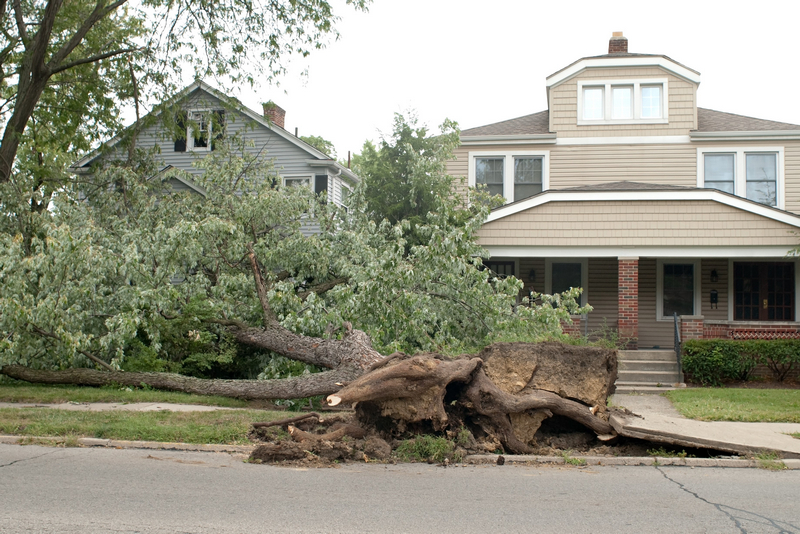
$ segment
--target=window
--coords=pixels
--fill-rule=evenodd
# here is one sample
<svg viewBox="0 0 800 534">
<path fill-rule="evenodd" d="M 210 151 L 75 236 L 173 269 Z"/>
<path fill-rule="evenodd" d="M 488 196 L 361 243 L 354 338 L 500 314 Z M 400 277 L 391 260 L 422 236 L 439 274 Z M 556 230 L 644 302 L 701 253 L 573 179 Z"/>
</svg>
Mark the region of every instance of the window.
<svg viewBox="0 0 800 534">
<path fill-rule="evenodd" d="M 672 261 L 658 260 L 657 267 L 658 271 L 657 286 L 657 315 L 659 320 L 672 320 L 674 312 L 680 315 L 695 315 L 700 313 L 700 268 L 699 261 L 694 260 L 682 261 Z"/>
<path fill-rule="evenodd" d="M 783 147 L 737 148 L 728 149 L 698 149 L 698 187 L 715 189 L 739 196 L 767 205 L 783 209 Z"/>
<path fill-rule="evenodd" d="M 612 89 L 612 119 L 616 120 L 629 119 L 633 118 L 633 87 L 629 86 L 614 86 Z"/>
<path fill-rule="evenodd" d="M 576 288 L 581 287 L 583 291 L 579 300 L 581 305 L 585 305 L 588 298 L 587 288 L 588 284 L 588 259 L 582 259 L 568 258 L 560 259 L 545 259 L 545 277 L 544 292 L 550 294 L 562 293 L 572 288 Z"/>
<path fill-rule="evenodd" d="M 583 110 L 583 116 L 585 120 L 600 120 L 604 118 L 604 87 L 585 87 L 583 90 L 583 101 L 584 105 Z"/>
<path fill-rule="evenodd" d="M 491 195 L 497 195 L 504 196 L 504 158 L 476 158 L 475 164 L 476 172 L 476 184 L 481 184 L 486 186 L 486 188 Z"/>
<path fill-rule="evenodd" d="M 542 157 L 514 157 L 514 200 L 516 201 L 528 198 L 542 191 Z"/>
<path fill-rule="evenodd" d="M 193 151 L 198 152 L 215 150 L 217 142 L 223 137 L 225 120 L 224 110 L 194 110 L 189 112 L 183 111 L 176 114 L 176 127 L 177 131 L 174 146 L 175 152 Z"/>
<path fill-rule="evenodd" d="M 794 264 L 789 262 L 734 262 L 733 267 L 733 298 L 734 302 L 733 319 L 748 321 L 793 321 L 795 297 Z"/>
<path fill-rule="evenodd" d="M 484 185 L 490 194 L 503 196 L 507 202 L 512 202 L 526 199 L 547 189 L 548 181 L 548 166 L 547 157 L 550 151 L 533 152 L 529 151 L 511 152 L 470 152 L 469 171 L 469 186 Z"/>
<path fill-rule="evenodd" d="M 516 262 L 512 260 L 483 260 L 483 266 L 491 271 L 498 278 L 505 278 L 511 276 L 515 276 L 515 270 Z"/>
<path fill-rule="evenodd" d="M 614 124 L 625 123 L 631 124 L 668 123 L 667 103 L 668 99 L 668 79 L 624 80 L 620 79 L 604 81 L 589 80 L 578 82 L 578 125 Z"/>
<path fill-rule="evenodd" d="M 310 177 L 285 177 L 284 180 L 284 185 L 287 187 L 310 187 L 311 181 Z"/>
</svg>

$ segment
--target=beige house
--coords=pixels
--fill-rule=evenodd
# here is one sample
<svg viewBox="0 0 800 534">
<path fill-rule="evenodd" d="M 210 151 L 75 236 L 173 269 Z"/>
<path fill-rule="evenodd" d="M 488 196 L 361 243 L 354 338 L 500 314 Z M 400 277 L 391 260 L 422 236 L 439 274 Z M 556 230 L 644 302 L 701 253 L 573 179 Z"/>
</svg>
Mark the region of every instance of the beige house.
<svg viewBox="0 0 800 534">
<path fill-rule="evenodd" d="M 545 79 L 549 110 L 462 131 L 462 144 L 449 171 L 504 197 L 507 204 L 493 211 L 480 232 L 480 242 L 492 255 L 487 264 L 498 273 L 517 275 L 529 289 L 552 294 L 579 285 L 594 311 L 578 323 L 584 334 L 611 328 L 630 341 L 629 349 L 673 348 L 675 316 L 685 337 L 800 337 L 797 261 L 787 255 L 800 241 L 800 127 L 696 107 L 700 73 L 663 55 L 628 53 L 627 39 L 616 32 L 609 42 L 609 54 L 580 59 Z"/>
</svg>

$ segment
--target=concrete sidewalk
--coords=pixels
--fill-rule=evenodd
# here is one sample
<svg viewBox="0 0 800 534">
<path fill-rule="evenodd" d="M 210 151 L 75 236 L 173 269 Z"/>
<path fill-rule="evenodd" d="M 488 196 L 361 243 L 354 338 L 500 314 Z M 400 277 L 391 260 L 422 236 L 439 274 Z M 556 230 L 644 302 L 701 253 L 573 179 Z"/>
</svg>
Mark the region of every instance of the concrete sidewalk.
<svg viewBox="0 0 800 534">
<path fill-rule="evenodd" d="M 610 421 L 612 425 L 619 434 L 624 436 L 686 447 L 709 448 L 739 454 L 756 454 L 766 450 L 777 451 L 785 458 L 800 458 L 800 440 L 788 435 L 794 433 L 800 433 L 800 424 L 790 423 L 705 422 L 688 419 L 680 415 L 667 398 L 654 395 L 635 395 L 617 394 L 610 399 L 613 405 L 626 408 L 637 415 L 613 414 Z"/>
<path fill-rule="evenodd" d="M 242 408 L 234 408 L 200 405 L 165 403 L 86 403 L 70 402 L 54 404 L 36 403 L 20 403 L 0 402 L 0 409 L 7 408 L 45 408 L 58 409 L 72 411 L 123 411 L 142 412 L 159 411 L 190 412 L 195 411 L 204 412 L 222 410 L 237 410 Z"/>
</svg>

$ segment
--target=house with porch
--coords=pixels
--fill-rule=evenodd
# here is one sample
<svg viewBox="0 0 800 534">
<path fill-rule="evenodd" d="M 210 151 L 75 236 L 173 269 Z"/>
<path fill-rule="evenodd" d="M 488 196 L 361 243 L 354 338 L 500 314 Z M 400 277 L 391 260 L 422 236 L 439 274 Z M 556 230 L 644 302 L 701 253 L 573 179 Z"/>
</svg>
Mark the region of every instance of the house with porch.
<svg viewBox="0 0 800 534">
<path fill-rule="evenodd" d="M 800 337 L 797 259 L 787 255 L 800 241 L 800 126 L 697 107 L 700 73 L 664 55 L 631 53 L 622 32 L 614 32 L 605 55 L 581 58 L 546 78 L 548 110 L 462 131 L 461 144 L 449 172 L 504 198 L 505 204 L 493 211 L 479 233 L 480 243 L 492 254 L 486 264 L 500 274 L 514 274 L 530 290 L 552 294 L 573 287 L 583 287 L 582 301 L 595 309 L 573 326 L 585 335 L 612 330 L 633 350 L 673 349 L 676 323 L 684 339 L 695 337 L 758 338 Z"/>
</svg>

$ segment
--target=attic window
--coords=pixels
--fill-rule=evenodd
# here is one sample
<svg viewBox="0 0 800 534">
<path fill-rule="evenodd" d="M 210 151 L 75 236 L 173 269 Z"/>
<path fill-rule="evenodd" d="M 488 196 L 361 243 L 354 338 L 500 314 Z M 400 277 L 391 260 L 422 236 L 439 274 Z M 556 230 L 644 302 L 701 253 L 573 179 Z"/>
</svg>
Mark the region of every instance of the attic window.
<svg viewBox="0 0 800 534">
<path fill-rule="evenodd" d="M 176 117 L 177 129 L 179 133 L 176 137 L 174 147 L 175 152 L 181 152 L 190 151 L 199 152 L 215 150 L 217 142 L 223 137 L 225 121 L 224 110 L 194 110 L 186 112 L 180 112 Z"/>
<path fill-rule="evenodd" d="M 623 80 L 587 80 L 578 82 L 578 125 L 646 124 L 651 123 L 668 123 L 668 79 Z"/>
</svg>

